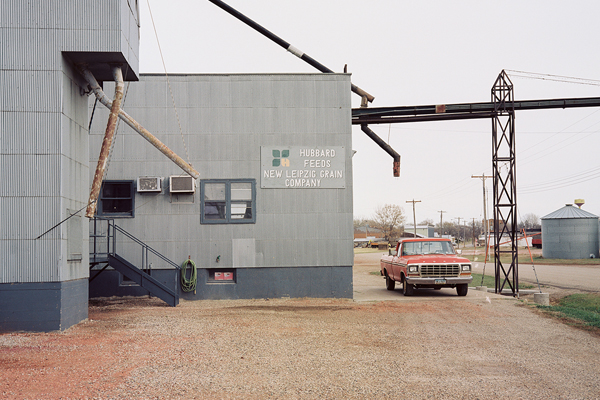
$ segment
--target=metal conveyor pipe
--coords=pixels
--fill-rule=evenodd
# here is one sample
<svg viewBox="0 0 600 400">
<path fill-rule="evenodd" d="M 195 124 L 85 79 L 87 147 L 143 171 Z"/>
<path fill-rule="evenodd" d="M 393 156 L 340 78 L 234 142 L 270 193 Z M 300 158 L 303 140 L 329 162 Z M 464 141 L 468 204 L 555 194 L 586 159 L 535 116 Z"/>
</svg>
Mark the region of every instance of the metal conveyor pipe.
<svg viewBox="0 0 600 400">
<path fill-rule="evenodd" d="M 200 175 L 198 171 L 194 169 L 191 165 L 181 158 L 168 147 L 124 111 L 120 108 L 119 111 L 118 116 L 128 125 L 142 136 L 149 142 L 183 170 L 195 179 L 198 179 Z M 81 68 L 80 71 L 99 101 L 108 108 L 111 109 L 113 102 L 106 95 L 91 72 L 86 68 Z"/>
<path fill-rule="evenodd" d="M 113 76 L 116 83 L 114 101 L 111 102 L 110 112 L 104 137 L 101 148 L 93 181 L 86 211 L 86 217 L 93 218 L 95 214 L 97 206 L 97 202 L 99 195 L 108 158 L 114 137 L 119 112 L 123 96 L 124 88 L 123 75 L 120 67 L 113 67 Z"/>
</svg>

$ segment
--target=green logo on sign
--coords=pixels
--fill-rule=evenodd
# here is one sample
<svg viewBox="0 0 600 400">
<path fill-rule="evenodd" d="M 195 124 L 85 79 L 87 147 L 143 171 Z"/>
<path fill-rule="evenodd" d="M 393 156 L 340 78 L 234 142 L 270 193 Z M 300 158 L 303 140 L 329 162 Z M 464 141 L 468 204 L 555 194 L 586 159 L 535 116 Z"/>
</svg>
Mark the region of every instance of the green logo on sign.
<svg viewBox="0 0 600 400">
<path fill-rule="evenodd" d="M 277 167 L 281 166 L 288 167 L 290 163 L 288 158 L 289 156 L 289 150 L 272 150 L 273 159 L 272 161 L 272 165 L 273 167 Z"/>
</svg>

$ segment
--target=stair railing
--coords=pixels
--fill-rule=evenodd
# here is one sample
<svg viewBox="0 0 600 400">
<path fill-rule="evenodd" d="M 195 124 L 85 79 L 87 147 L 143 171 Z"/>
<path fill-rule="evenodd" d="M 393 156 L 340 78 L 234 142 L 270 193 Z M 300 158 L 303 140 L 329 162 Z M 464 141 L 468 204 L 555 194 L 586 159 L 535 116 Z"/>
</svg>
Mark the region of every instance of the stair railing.
<svg viewBox="0 0 600 400">
<path fill-rule="evenodd" d="M 151 265 L 149 262 L 149 257 L 150 253 L 157 257 L 161 260 L 179 270 L 181 270 L 181 267 L 151 247 L 122 228 L 115 224 L 114 219 L 96 217 L 93 221 L 93 234 L 90 235 L 93 239 L 90 257 L 90 263 L 95 264 L 108 261 L 108 254 L 117 255 L 117 232 L 140 246 L 141 254 L 141 265 L 140 269 L 147 273 L 151 270 Z M 107 225 L 106 233 L 102 233 L 101 222 L 105 221 Z M 107 251 L 102 251 L 104 246 Z M 102 237 L 106 239 L 101 241 Z"/>
</svg>

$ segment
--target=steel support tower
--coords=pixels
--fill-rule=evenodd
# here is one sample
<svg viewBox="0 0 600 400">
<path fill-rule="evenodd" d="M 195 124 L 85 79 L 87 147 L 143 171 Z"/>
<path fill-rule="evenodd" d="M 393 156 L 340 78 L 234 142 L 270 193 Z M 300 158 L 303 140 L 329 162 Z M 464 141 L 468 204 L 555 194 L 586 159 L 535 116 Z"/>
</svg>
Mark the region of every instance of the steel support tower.
<svg viewBox="0 0 600 400">
<path fill-rule="evenodd" d="M 517 219 L 516 159 L 515 136 L 515 113 L 513 85 L 506 73 L 502 70 L 492 88 L 491 95 L 495 114 L 492 120 L 492 158 L 493 180 L 494 247 L 495 269 L 495 293 L 501 293 L 507 283 L 514 296 L 518 296 L 518 278 Z M 501 257 L 509 254 L 509 261 Z"/>
</svg>

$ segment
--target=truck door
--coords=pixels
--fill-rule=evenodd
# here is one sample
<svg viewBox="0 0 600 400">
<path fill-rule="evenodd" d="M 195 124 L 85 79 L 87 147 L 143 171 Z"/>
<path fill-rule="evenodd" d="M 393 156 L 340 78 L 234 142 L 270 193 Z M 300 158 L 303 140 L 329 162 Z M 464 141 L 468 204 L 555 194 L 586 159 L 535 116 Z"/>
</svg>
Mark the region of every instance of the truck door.
<svg viewBox="0 0 600 400">
<path fill-rule="evenodd" d="M 393 258 L 392 263 L 392 272 L 393 276 L 392 276 L 394 280 L 399 281 L 401 280 L 401 272 L 399 262 L 400 264 L 401 256 L 402 247 L 401 249 L 401 243 L 398 243 L 398 244 L 396 248 L 396 254 Z"/>
</svg>

